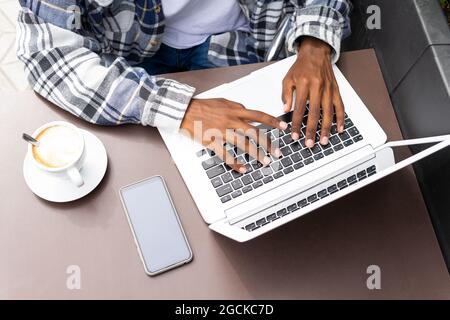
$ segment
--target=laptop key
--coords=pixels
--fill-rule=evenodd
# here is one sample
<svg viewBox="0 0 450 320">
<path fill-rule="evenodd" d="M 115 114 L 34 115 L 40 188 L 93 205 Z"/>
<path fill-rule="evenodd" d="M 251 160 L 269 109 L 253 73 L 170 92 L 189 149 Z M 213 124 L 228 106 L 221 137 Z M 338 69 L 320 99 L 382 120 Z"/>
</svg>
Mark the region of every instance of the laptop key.
<svg viewBox="0 0 450 320">
<path fill-rule="evenodd" d="M 348 184 L 351 185 L 357 182 L 357 178 L 356 175 L 354 175 L 350 176 L 347 180 Z"/>
<path fill-rule="evenodd" d="M 353 144 L 353 140 L 349 139 L 351 140 L 347 140 L 342 144 L 346 147 L 348 147 Z"/>
<path fill-rule="evenodd" d="M 307 198 L 308 202 L 313 203 L 319 200 L 316 194 L 315 194 L 313 195 L 312 195 Z"/>
<path fill-rule="evenodd" d="M 304 167 L 304 164 L 301 162 L 297 162 L 299 163 L 294 164 L 293 168 L 295 169 L 293 170 L 297 170 Z"/>
<path fill-rule="evenodd" d="M 272 176 L 276 179 L 278 179 L 284 176 L 283 172 L 281 171 L 277 172 Z"/>
<path fill-rule="evenodd" d="M 227 183 L 233 180 L 233 179 L 232 175 L 228 172 L 226 173 L 221 176 L 223 181 L 225 182 L 223 183 Z"/>
<path fill-rule="evenodd" d="M 328 195 L 328 193 L 326 189 L 322 190 L 318 192 L 318 196 L 321 198 L 326 197 L 324 196 Z"/>
<path fill-rule="evenodd" d="M 235 180 L 231 183 L 234 189 L 237 190 L 243 187 L 243 185 L 241 181 L 239 180 Z"/>
<path fill-rule="evenodd" d="M 296 152 L 302 149 L 302 147 L 298 141 L 294 143 L 290 146 L 293 151 Z"/>
<path fill-rule="evenodd" d="M 312 150 L 313 154 L 317 154 L 322 151 L 322 150 L 319 144 L 317 142 L 311 149 L 311 152 Z"/>
<path fill-rule="evenodd" d="M 364 170 L 357 173 L 358 180 L 359 179 L 360 179 L 366 176 L 366 171 Z"/>
<path fill-rule="evenodd" d="M 261 226 L 265 224 L 267 221 L 265 217 L 264 218 L 257 220 L 256 223 L 257 226 Z"/>
<path fill-rule="evenodd" d="M 293 142 L 292 136 L 290 134 L 286 134 L 282 139 L 285 144 L 288 145 Z"/>
<path fill-rule="evenodd" d="M 281 163 L 281 161 L 278 161 L 273 163 L 272 162 L 271 167 L 275 172 L 280 171 L 284 168 L 283 167 Z"/>
<path fill-rule="evenodd" d="M 234 198 L 236 198 L 242 195 L 242 192 L 239 190 L 236 191 L 231 194 L 231 196 Z"/>
<path fill-rule="evenodd" d="M 360 135 L 358 136 L 353 139 L 355 143 L 360 141 L 363 140 L 363 137 Z"/>
<path fill-rule="evenodd" d="M 219 166 L 214 167 L 210 169 L 206 172 L 209 179 L 215 178 L 217 176 L 221 174 L 225 173 L 225 169 L 223 165 L 219 165 Z"/>
<path fill-rule="evenodd" d="M 334 153 L 334 150 L 331 148 L 326 150 L 322 153 L 326 156 L 328 156 Z"/>
<path fill-rule="evenodd" d="M 245 230 L 250 231 L 252 231 L 256 226 L 256 224 L 254 223 L 250 223 L 252 224 L 249 224 L 245 226 Z"/>
<path fill-rule="evenodd" d="M 258 181 L 256 182 L 251 186 L 255 189 L 256 189 L 262 186 L 263 184 L 263 182 L 262 181 Z"/>
<path fill-rule="evenodd" d="M 313 158 L 309 158 L 305 160 L 304 163 L 306 165 L 312 164 L 314 161 L 314 159 Z"/>
<path fill-rule="evenodd" d="M 259 180 L 263 178 L 263 173 L 262 175 L 261 171 L 257 170 L 259 171 L 256 171 L 252 173 L 251 174 L 251 175 L 255 181 Z"/>
<path fill-rule="evenodd" d="M 239 172 L 233 170 L 232 172 L 231 170 L 231 175 L 232 175 L 234 179 L 236 179 L 242 176 L 243 174 Z"/>
<path fill-rule="evenodd" d="M 253 190 L 252 186 L 250 185 L 246 186 L 242 189 L 242 191 L 244 194 L 249 192 Z"/>
<path fill-rule="evenodd" d="M 342 150 L 344 147 L 342 144 L 339 144 L 335 146 L 334 149 L 335 152 Z"/>
<path fill-rule="evenodd" d="M 341 180 L 343 181 L 338 182 L 337 187 L 341 189 L 346 187 L 347 185 L 347 181 L 345 180 Z"/>
<path fill-rule="evenodd" d="M 266 218 L 267 221 L 272 221 L 277 219 L 277 217 L 276 213 L 275 213 L 268 215 Z"/>
<path fill-rule="evenodd" d="M 233 189 L 230 184 L 226 184 L 226 185 L 220 187 L 216 189 L 217 194 L 221 197 L 230 193 L 234 190 Z"/>
<path fill-rule="evenodd" d="M 308 199 L 304 199 L 300 201 L 297 203 L 298 206 L 302 208 L 307 206 L 309 204 L 307 200 Z"/>
<path fill-rule="evenodd" d="M 207 170 L 217 165 L 222 163 L 222 160 L 216 156 L 211 158 L 210 158 L 202 162 L 202 167 L 203 165 L 204 170 Z"/>
<path fill-rule="evenodd" d="M 284 157 L 285 157 L 291 154 L 292 152 L 292 150 L 288 147 L 290 146 L 286 146 L 282 148 L 281 147 L 281 152 Z"/>
<path fill-rule="evenodd" d="M 376 172 L 376 166 L 374 165 L 370 167 L 367 169 L 367 171 L 369 174 L 373 172 Z"/>
<path fill-rule="evenodd" d="M 331 194 L 335 193 L 335 192 L 339 191 L 339 190 L 336 184 L 333 185 L 327 188 L 327 191 Z"/>
<path fill-rule="evenodd" d="M 287 207 L 287 210 L 292 212 L 293 211 L 297 209 L 297 205 L 295 203 Z"/>
<path fill-rule="evenodd" d="M 290 167 L 288 167 L 283 170 L 283 173 L 286 175 L 292 173 L 294 170 L 292 166 Z"/>
<path fill-rule="evenodd" d="M 343 133 L 339 134 L 338 135 L 342 142 L 343 141 L 350 139 L 350 135 L 345 131 Z"/>
<path fill-rule="evenodd" d="M 300 150 L 302 151 L 300 152 L 302 156 L 304 159 L 308 158 L 312 156 L 312 152 L 308 149 L 302 149 L 304 150 Z"/>
<path fill-rule="evenodd" d="M 336 135 L 334 135 L 330 137 L 330 142 L 332 145 L 336 145 L 340 143 L 341 142 L 338 136 Z"/>
<path fill-rule="evenodd" d="M 352 136 L 350 137 L 354 137 L 358 135 L 359 135 L 359 130 L 355 127 L 352 127 L 346 131 Z"/>
<path fill-rule="evenodd" d="M 269 176 L 265 178 L 264 177 L 263 181 L 265 184 L 269 183 L 275 179 L 271 176 Z"/>
<path fill-rule="evenodd" d="M 225 203 L 231 200 L 232 199 L 230 195 L 226 195 L 226 196 L 221 198 L 221 202 L 224 203 Z"/>
<path fill-rule="evenodd" d="M 277 216 L 280 217 L 281 217 L 287 214 L 287 210 L 285 208 L 283 209 L 282 209 L 278 211 L 277 212 Z"/>
<path fill-rule="evenodd" d="M 295 163 L 297 163 L 302 160 L 302 157 L 301 156 L 298 152 L 291 155 L 291 160 Z"/>
<path fill-rule="evenodd" d="M 223 184 L 221 179 L 219 178 L 221 177 L 217 177 L 213 179 L 212 178 L 211 182 L 214 188 L 216 188 L 222 185 Z"/>
<path fill-rule="evenodd" d="M 288 157 L 284 158 L 281 160 L 281 164 L 282 163 L 284 167 L 288 167 L 292 165 L 293 164 L 292 160 Z"/>
<path fill-rule="evenodd" d="M 252 182 L 253 184 L 253 180 L 251 176 L 252 175 L 244 175 L 241 179 L 244 185 L 246 185 L 246 186 L 251 184 Z"/>
<path fill-rule="evenodd" d="M 315 155 L 314 158 L 317 162 L 319 160 L 323 158 L 324 158 L 324 157 L 323 153 L 319 153 Z"/>
<path fill-rule="evenodd" d="M 266 177 L 271 175 L 273 172 L 270 166 L 266 167 L 263 167 L 261 170 L 262 174 Z"/>
<path fill-rule="evenodd" d="M 263 166 L 260 162 L 255 160 L 255 162 L 254 160 L 251 164 L 255 171 L 256 170 L 257 170 L 263 167 Z"/>
<path fill-rule="evenodd" d="M 354 126 L 354 125 L 351 119 L 350 118 L 346 118 L 344 123 L 345 127 L 346 128 L 350 128 Z"/>
</svg>

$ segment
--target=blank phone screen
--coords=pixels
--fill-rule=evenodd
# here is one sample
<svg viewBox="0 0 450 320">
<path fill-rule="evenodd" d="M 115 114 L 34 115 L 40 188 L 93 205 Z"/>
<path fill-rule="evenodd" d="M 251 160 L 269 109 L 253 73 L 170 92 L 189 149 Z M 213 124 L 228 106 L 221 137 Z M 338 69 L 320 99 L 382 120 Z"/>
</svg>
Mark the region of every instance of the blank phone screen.
<svg viewBox="0 0 450 320">
<path fill-rule="evenodd" d="M 162 178 L 157 176 L 121 189 L 121 194 L 134 234 L 147 270 L 151 273 L 155 273 L 179 263 L 190 260 L 191 256 L 191 252 L 183 231 Z"/>
</svg>

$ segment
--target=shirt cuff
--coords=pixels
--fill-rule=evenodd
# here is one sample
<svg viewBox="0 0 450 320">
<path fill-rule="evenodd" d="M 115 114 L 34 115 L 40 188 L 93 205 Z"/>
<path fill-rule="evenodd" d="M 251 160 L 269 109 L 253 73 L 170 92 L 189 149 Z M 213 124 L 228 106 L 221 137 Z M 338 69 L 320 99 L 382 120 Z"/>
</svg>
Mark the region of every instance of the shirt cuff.
<svg viewBox="0 0 450 320">
<path fill-rule="evenodd" d="M 299 9 L 296 13 L 293 23 L 293 28 L 290 29 L 287 35 L 287 43 L 289 52 L 293 53 L 297 53 L 298 49 L 297 45 L 300 37 L 307 36 L 313 37 L 321 40 L 330 45 L 333 51 L 332 54 L 332 62 L 335 63 L 339 60 L 344 24 L 345 26 L 345 20 L 341 13 L 331 8 L 324 6 L 312 6 L 307 8 Z"/>
<path fill-rule="evenodd" d="M 157 127 L 164 130 L 172 132 L 178 131 L 180 127 L 188 106 L 193 96 L 196 89 L 188 85 L 180 83 L 176 81 L 168 79 L 162 79 L 157 81 L 156 80 L 157 88 L 151 98 L 147 99 L 142 116 L 142 124 Z"/>
</svg>

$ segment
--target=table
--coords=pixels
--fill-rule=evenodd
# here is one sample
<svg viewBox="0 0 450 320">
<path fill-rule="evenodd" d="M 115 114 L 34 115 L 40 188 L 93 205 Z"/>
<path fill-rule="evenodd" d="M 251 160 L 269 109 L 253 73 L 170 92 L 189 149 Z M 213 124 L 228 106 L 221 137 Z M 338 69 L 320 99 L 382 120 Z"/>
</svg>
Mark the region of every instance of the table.
<svg viewBox="0 0 450 320">
<path fill-rule="evenodd" d="M 252 241 L 241 244 L 210 231 L 200 216 L 194 203 L 156 129 L 132 125 L 117 127 L 99 127 L 84 122 L 66 113 L 29 91 L 1 96 L 0 119 L 1 164 L 0 169 L 0 298 L 66 298 L 70 299 L 93 298 L 186 298 L 190 299 L 307 298 L 450 298 L 450 281 L 412 168 L 408 168 Z M 20 138 L 22 132 L 31 132 L 40 125 L 51 120 L 67 120 L 96 134 L 105 144 L 109 158 L 109 167 L 103 182 L 93 193 L 76 202 L 64 204 L 49 203 L 33 195 L 26 185 L 22 175 L 22 163 L 27 148 Z M 164 176 L 194 252 L 194 259 L 190 264 L 156 277 L 145 276 L 118 195 L 120 186 L 157 174 Z M 343 53 L 339 66 L 391 139 L 400 139 L 401 135 L 374 52 L 370 50 Z M 176 79 L 196 86 L 199 92 L 245 75 L 262 66 L 258 64 L 221 69 L 197 71 L 171 75 Z M 81 269 L 81 290 L 70 290 L 66 287 L 67 267 L 75 264 Z M 381 290 L 369 290 L 366 285 L 368 265 L 378 265 L 381 269 Z"/>
</svg>

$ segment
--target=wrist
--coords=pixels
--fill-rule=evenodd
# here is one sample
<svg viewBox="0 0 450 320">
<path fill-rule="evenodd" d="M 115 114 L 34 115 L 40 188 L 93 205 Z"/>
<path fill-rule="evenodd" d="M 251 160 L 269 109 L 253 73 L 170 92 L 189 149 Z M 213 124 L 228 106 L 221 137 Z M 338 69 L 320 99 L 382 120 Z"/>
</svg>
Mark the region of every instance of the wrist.
<svg viewBox="0 0 450 320">
<path fill-rule="evenodd" d="M 325 42 L 317 38 L 307 36 L 303 36 L 305 37 L 302 37 L 298 44 L 298 57 L 299 55 L 308 54 L 313 54 L 317 55 L 318 54 L 327 56 L 331 56 L 332 50 L 331 46 Z"/>
</svg>

